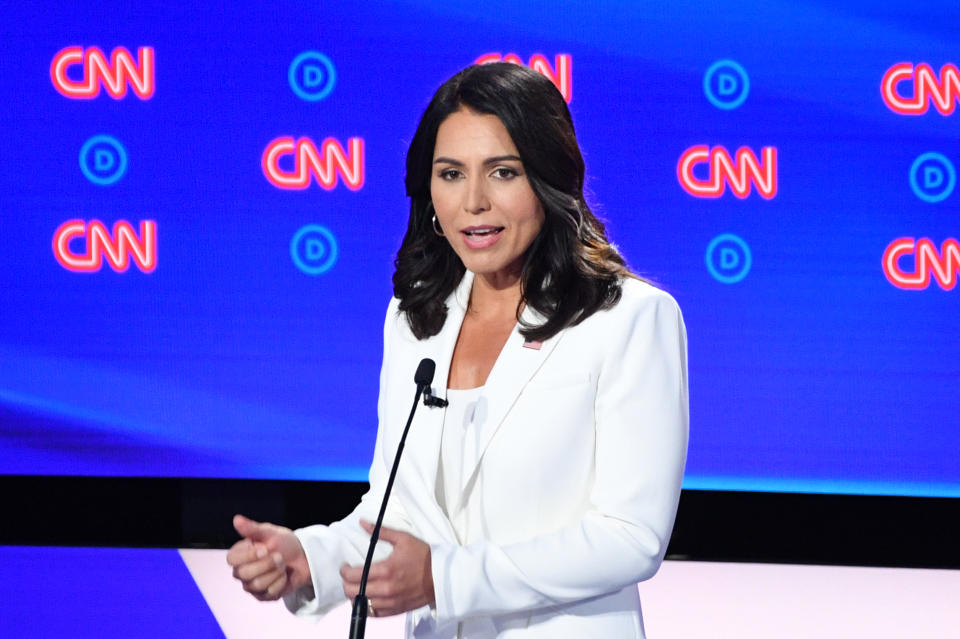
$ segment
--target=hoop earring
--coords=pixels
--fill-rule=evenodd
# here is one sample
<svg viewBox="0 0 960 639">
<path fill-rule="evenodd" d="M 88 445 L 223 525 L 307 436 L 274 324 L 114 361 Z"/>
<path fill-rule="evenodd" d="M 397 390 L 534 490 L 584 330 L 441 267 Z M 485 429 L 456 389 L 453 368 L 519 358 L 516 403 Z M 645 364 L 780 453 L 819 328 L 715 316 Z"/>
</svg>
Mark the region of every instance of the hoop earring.
<svg viewBox="0 0 960 639">
<path fill-rule="evenodd" d="M 445 237 L 442 229 L 437 222 L 437 217 L 435 213 L 432 217 L 432 223 L 433 229 L 436 235 L 441 237 Z"/>
</svg>

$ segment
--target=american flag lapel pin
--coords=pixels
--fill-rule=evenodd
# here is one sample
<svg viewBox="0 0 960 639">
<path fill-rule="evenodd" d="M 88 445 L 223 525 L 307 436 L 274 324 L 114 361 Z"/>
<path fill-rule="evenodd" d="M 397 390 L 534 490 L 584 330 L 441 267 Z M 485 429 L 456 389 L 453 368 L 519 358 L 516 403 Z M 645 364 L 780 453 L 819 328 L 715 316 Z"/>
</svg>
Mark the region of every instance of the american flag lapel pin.
<svg viewBox="0 0 960 639">
<path fill-rule="evenodd" d="M 528 348 L 534 350 L 540 350 L 542 346 L 542 341 L 526 340 L 523 344 L 523 348 Z"/>
</svg>

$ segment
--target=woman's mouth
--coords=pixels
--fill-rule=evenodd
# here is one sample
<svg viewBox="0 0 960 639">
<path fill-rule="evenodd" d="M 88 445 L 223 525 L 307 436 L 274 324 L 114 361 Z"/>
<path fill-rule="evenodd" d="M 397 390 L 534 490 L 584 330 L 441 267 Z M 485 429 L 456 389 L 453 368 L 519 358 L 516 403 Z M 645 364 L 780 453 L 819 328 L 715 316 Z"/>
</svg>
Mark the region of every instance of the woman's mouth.
<svg viewBox="0 0 960 639">
<path fill-rule="evenodd" d="M 493 245 L 497 242 L 504 227 L 490 226 L 474 226 L 461 230 L 466 239 L 466 243 L 469 248 L 478 249 L 486 248 Z"/>
</svg>

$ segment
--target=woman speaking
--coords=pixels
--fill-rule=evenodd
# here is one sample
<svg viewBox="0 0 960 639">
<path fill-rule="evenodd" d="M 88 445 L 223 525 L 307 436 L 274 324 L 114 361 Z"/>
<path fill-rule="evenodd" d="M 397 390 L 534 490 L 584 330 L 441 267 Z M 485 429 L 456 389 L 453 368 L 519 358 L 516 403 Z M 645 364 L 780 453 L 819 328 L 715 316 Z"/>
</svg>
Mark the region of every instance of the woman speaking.
<svg viewBox="0 0 960 639">
<path fill-rule="evenodd" d="M 366 592 L 373 616 L 407 613 L 407 637 L 438 639 L 460 637 L 542 638 L 645 637 L 636 582 L 652 577 L 663 559 L 676 512 L 686 454 L 688 415 L 685 330 L 678 306 L 667 294 L 633 276 L 583 199 L 584 166 L 565 99 L 548 79 L 520 65 L 501 63 L 466 68 L 441 86 L 426 109 L 406 156 L 406 189 L 411 201 L 407 232 L 395 261 L 394 294 L 386 315 L 378 407 L 379 423 L 368 492 L 350 515 L 338 523 L 293 530 L 236 516 L 234 524 L 243 539 L 228 552 L 228 561 L 245 589 L 261 600 L 283 598 L 296 614 L 319 615 L 357 594 L 362 564 L 414 391 L 412 374 L 423 357 L 438 363 L 431 391 L 448 405 L 421 408 L 413 421 L 389 506 Z"/>
</svg>

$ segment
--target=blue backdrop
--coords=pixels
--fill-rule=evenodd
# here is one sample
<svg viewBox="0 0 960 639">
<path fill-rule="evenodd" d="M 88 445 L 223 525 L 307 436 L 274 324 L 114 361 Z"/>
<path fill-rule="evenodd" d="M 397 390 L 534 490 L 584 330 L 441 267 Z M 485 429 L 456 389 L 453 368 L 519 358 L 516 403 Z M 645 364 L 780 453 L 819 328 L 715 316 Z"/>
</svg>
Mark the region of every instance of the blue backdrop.
<svg viewBox="0 0 960 639">
<path fill-rule="evenodd" d="M 510 55 L 550 73 L 567 93 L 587 163 L 589 199 L 633 267 L 678 298 L 689 329 L 691 440 L 685 487 L 960 496 L 958 390 L 960 363 L 956 172 L 960 82 L 955 80 L 960 12 L 955 3 L 776 2 L 707 5 L 697 2 L 522 3 L 358 2 L 172 6 L 168 3 L 24 3 L 7 9 L 0 46 L 0 238 L 0 473 L 364 479 L 372 448 L 383 316 L 391 291 L 392 259 L 405 230 L 404 155 L 418 118 L 440 82 L 486 54 Z M 301 178 L 306 188 L 277 187 Z"/>
</svg>

